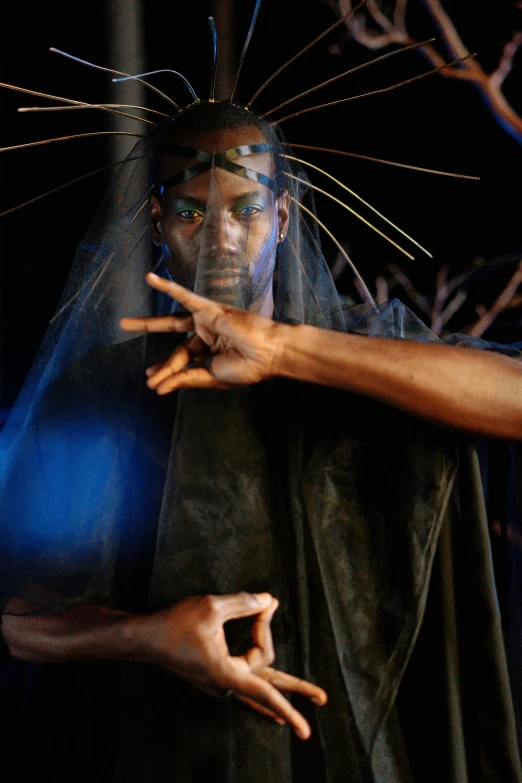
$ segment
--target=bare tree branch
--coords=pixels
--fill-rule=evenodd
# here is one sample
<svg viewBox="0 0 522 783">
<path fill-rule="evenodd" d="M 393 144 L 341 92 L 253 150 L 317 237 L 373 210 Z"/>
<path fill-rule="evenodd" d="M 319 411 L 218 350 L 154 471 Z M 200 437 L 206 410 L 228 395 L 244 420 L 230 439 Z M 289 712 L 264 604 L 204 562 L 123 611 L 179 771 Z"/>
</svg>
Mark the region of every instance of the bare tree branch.
<svg viewBox="0 0 522 783">
<path fill-rule="evenodd" d="M 401 285 L 410 300 L 427 318 L 432 332 L 438 336 L 444 336 L 446 326 L 467 300 L 469 294 L 462 286 L 471 276 L 475 270 L 475 266 L 452 278 L 448 277 L 449 268 L 443 265 L 438 271 L 435 294 L 432 305 L 417 289 L 402 269 L 394 264 L 389 264 L 388 268 L 393 277 L 387 281 L 388 292 L 397 284 Z M 489 309 L 481 304 L 476 304 L 475 309 L 479 317 L 477 321 L 460 331 L 471 336 L 482 336 L 501 312 L 508 309 L 520 307 L 522 303 L 522 294 L 517 295 L 518 288 L 522 285 L 522 260 L 516 270 L 503 290 Z M 379 294 L 379 284 L 384 293 L 384 288 L 376 277 L 377 290 Z"/>
<path fill-rule="evenodd" d="M 397 282 L 402 286 L 410 299 L 418 308 L 422 313 L 428 316 L 431 315 L 431 307 L 428 301 L 415 287 L 408 276 L 395 264 L 389 263 L 388 268 Z"/>
<path fill-rule="evenodd" d="M 439 268 L 437 273 L 436 290 L 431 316 L 431 329 L 435 334 L 440 335 L 442 331 L 442 321 L 441 316 L 444 304 L 448 297 L 448 287 L 447 283 L 448 277 L 448 269 L 447 265 L 444 265 Z"/>
<path fill-rule="evenodd" d="M 518 289 L 522 282 L 522 260 L 506 286 L 495 301 L 489 310 L 486 310 L 475 324 L 463 331 L 471 336 L 482 336 L 500 313 L 508 307 L 513 300 Z"/>
<path fill-rule="evenodd" d="M 463 289 L 461 289 L 443 310 L 441 313 L 440 318 L 441 334 L 443 329 L 454 315 L 455 315 L 467 299 L 467 292 Z"/>
<path fill-rule="evenodd" d="M 375 280 L 376 284 L 376 303 L 379 304 L 385 303 L 389 298 L 389 289 L 388 282 L 384 276 L 378 275 Z"/>
<path fill-rule="evenodd" d="M 406 16 L 407 4 L 408 0 L 397 0 L 396 3 L 393 16 L 393 23 L 395 28 L 402 31 L 407 36 L 406 27 Z"/>
<path fill-rule="evenodd" d="M 458 79 L 470 82 L 477 88 L 495 118 L 518 142 L 522 144 L 522 118 L 509 103 L 502 91 L 502 86 L 506 78 L 513 68 L 514 58 L 522 44 L 522 32 L 517 32 L 505 46 L 498 67 L 490 74 L 486 73 L 475 58 L 466 61 L 457 68 L 449 68 L 440 72 L 446 78 Z M 367 11 L 377 28 L 368 25 L 363 11 L 345 22 L 354 39 L 371 50 L 376 50 L 390 45 L 414 43 L 416 39 L 409 34 L 406 27 L 407 0 L 396 0 L 391 18 L 387 16 L 376 0 L 370 0 L 367 5 Z M 439 0 L 421 0 L 439 31 L 448 54 L 454 60 L 468 55 L 469 51 L 459 34 L 454 24 Z M 433 67 L 440 67 L 446 61 L 431 44 L 423 47 L 418 50 Z M 343 15 L 347 14 L 352 8 L 352 0 L 330 0 L 335 9 Z"/>
<path fill-rule="evenodd" d="M 522 32 L 519 31 L 513 35 L 512 39 L 504 46 L 502 57 L 496 70 L 490 76 L 490 83 L 499 90 L 501 88 L 503 83 L 511 71 L 512 70 L 514 58 L 519 49 L 522 45 Z"/>
</svg>

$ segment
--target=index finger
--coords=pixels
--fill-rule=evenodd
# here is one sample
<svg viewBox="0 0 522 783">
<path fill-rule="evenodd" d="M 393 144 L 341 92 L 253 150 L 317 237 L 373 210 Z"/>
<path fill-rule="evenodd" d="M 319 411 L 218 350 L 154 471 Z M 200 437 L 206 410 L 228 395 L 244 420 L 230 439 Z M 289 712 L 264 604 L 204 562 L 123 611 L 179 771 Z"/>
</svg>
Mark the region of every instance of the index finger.
<svg viewBox="0 0 522 783">
<path fill-rule="evenodd" d="M 193 330 L 194 326 L 193 322 L 193 318 L 191 314 L 185 314 L 181 315 L 155 316 L 148 317 L 128 318 L 122 318 L 119 323 L 120 327 L 125 331 L 144 332 L 177 332 L 184 333 Z"/>
<path fill-rule="evenodd" d="M 196 294 L 179 284 L 161 277 L 151 272 L 146 275 L 146 282 L 152 287 L 167 294 L 172 298 L 179 302 L 191 312 L 195 312 L 212 303 L 212 301 L 206 298 Z"/>
<path fill-rule="evenodd" d="M 258 673 L 273 662 L 275 658 L 275 654 L 270 624 L 274 614 L 280 604 L 275 597 L 269 607 L 262 612 L 256 617 L 252 631 L 252 639 L 254 646 L 247 652 L 245 656 L 250 668 L 254 673 Z"/>
</svg>

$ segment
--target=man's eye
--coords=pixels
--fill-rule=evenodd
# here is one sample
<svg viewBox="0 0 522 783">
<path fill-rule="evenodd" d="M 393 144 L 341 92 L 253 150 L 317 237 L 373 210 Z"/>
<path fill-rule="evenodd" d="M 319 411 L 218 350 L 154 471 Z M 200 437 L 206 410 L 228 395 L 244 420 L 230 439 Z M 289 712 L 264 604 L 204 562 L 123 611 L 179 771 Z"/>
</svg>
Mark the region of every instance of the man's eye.
<svg viewBox="0 0 522 783">
<path fill-rule="evenodd" d="M 200 213 L 196 210 L 192 209 L 185 209 L 179 210 L 175 214 L 185 220 L 193 220 L 199 217 L 202 217 Z"/>
<path fill-rule="evenodd" d="M 248 205 L 238 210 L 238 215 L 239 213 L 242 217 L 243 216 L 249 217 L 254 215 L 261 211 L 261 208 L 256 206 L 250 205 Z"/>
</svg>

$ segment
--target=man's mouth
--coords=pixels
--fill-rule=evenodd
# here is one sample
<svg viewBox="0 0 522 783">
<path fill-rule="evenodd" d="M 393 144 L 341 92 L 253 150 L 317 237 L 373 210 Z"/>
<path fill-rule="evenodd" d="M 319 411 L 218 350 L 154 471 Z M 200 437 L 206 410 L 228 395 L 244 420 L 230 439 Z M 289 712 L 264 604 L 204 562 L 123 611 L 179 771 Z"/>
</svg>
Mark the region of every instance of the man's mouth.
<svg viewBox="0 0 522 783">
<path fill-rule="evenodd" d="M 246 270 L 240 270 L 237 268 L 212 269 L 208 270 L 201 274 L 201 280 L 204 286 L 224 288 L 238 285 L 240 281 L 246 279 L 248 274 Z"/>
</svg>

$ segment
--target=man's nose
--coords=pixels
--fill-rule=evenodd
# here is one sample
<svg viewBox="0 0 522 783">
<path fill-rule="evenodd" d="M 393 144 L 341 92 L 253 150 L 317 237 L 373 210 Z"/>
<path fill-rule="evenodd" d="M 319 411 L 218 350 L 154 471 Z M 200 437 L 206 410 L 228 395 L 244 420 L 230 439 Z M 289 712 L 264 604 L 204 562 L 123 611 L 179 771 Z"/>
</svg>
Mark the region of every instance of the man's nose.
<svg viewBox="0 0 522 783">
<path fill-rule="evenodd" d="M 237 254 L 240 249 L 240 239 L 239 232 L 224 209 L 214 209 L 207 212 L 205 223 L 203 229 L 205 233 L 204 242 L 208 252 L 216 255 L 229 254 Z"/>
</svg>

